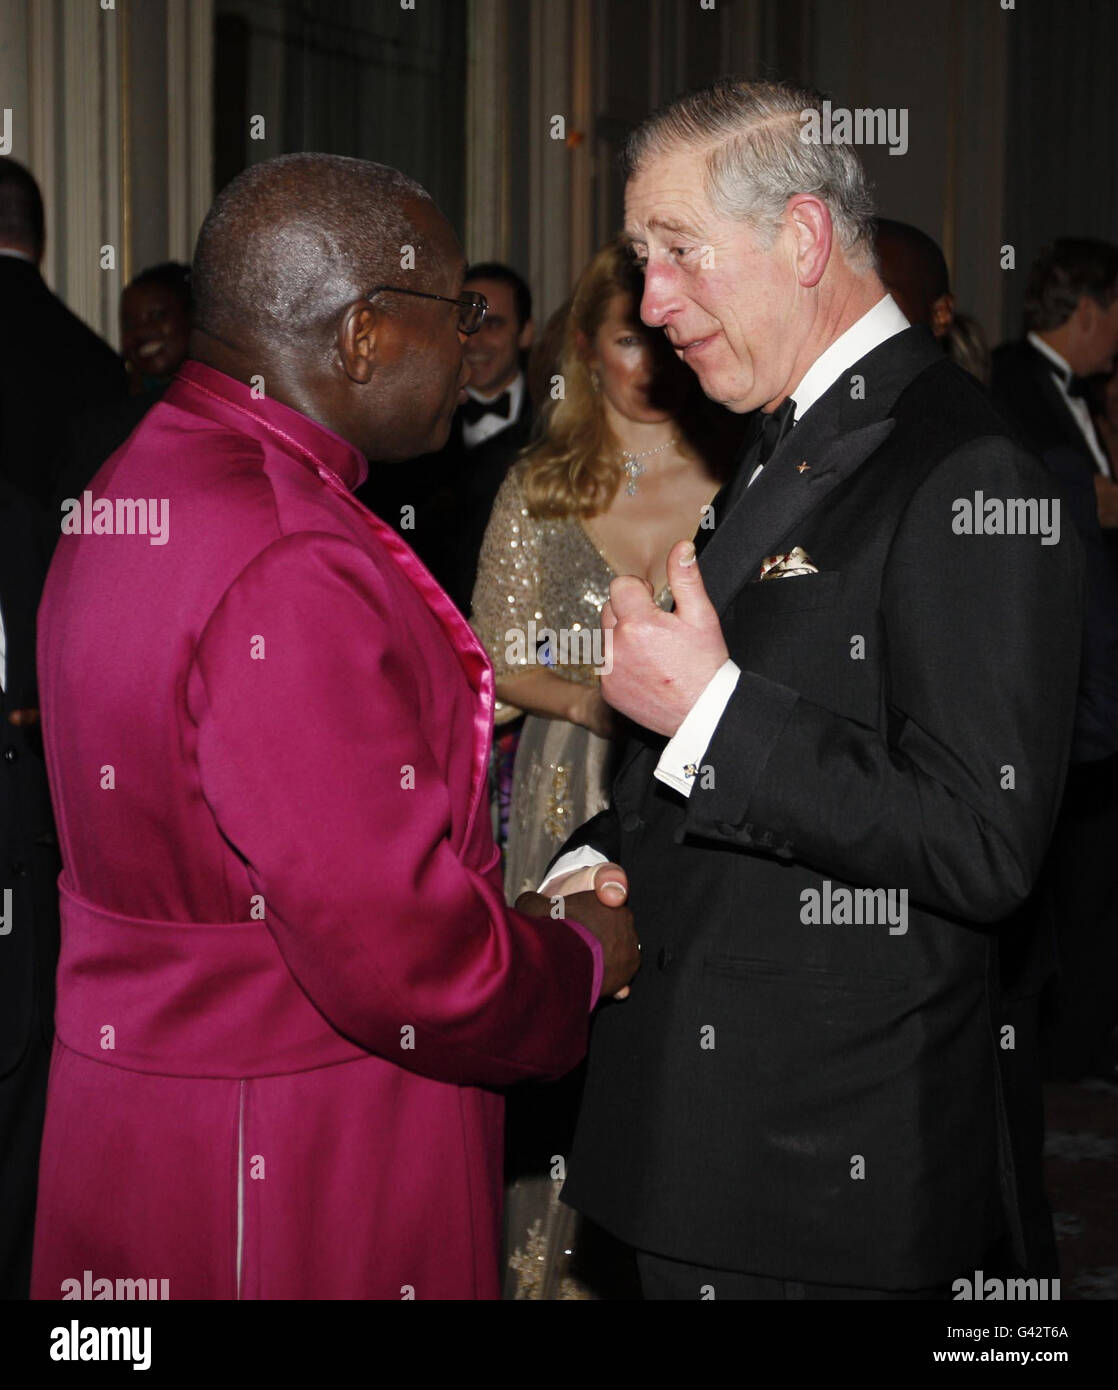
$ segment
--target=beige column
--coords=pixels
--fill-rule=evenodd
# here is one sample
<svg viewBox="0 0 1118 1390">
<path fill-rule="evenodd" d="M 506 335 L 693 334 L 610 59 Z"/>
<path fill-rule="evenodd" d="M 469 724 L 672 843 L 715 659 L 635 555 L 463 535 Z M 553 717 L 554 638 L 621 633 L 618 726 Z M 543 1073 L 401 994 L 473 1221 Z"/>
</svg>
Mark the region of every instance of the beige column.
<svg viewBox="0 0 1118 1390">
<path fill-rule="evenodd" d="M 198 231 L 213 197 L 212 151 L 213 129 L 213 0 L 167 0 L 166 51 L 167 73 L 167 140 L 168 258 L 183 261 L 190 261 Z"/>
<path fill-rule="evenodd" d="M 507 17 L 509 0 L 469 0 L 467 47 L 466 122 L 466 203 L 462 245 L 470 262 L 485 259 L 509 259 L 509 189 L 508 46 Z"/>
<path fill-rule="evenodd" d="M 570 226 L 571 168 L 566 136 L 575 128 L 571 83 L 571 0 L 529 0 L 531 11 L 529 54 L 530 88 L 528 129 L 520 136 L 529 143 L 529 277 L 536 303 L 536 320 L 542 324 L 563 301 L 571 289 L 571 243 Z M 563 138 L 552 138 L 561 129 Z"/>
</svg>

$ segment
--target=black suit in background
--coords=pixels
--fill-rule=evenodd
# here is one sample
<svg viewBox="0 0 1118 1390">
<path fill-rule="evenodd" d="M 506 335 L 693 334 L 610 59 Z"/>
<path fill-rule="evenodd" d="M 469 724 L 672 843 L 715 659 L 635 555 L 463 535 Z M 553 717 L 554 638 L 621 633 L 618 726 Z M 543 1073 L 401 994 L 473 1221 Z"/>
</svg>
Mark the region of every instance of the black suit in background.
<svg viewBox="0 0 1118 1390">
<path fill-rule="evenodd" d="M 1047 1074 L 1059 1078 L 1075 1078 L 1113 1064 L 1109 1040 L 1118 1017 L 1118 787 L 1118 534 L 1099 529 L 1093 479 L 1099 469 L 1052 376 L 1052 364 L 1026 341 L 1004 345 L 995 352 L 992 388 L 996 405 L 1043 462 L 1059 486 L 1068 519 L 1083 539 L 1087 564 L 1087 605 L 1084 660 L 1072 761 L 1064 800 L 1034 907 L 1056 945 L 1054 960 L 1015 959 L 1011 988 L 1022 1004 L 1031 1001 L 1039 1011 L 1039 1047 Z"/>
<path fill-rule="evenodd" d="M 1073 470 L 1079 473 L 1081 481 L 1091 482 L 1099 468 L 1075 419 L 1069 410 L 1053 377 L 1054 364 L 1026 340 L 1002 344 L 992 355 L 991 394 L 996 406 L 1038 455 L 1058 452 L 1062 481 Z M 1118 578 L 1118 531 L 1102 532 L 1107 555 Z"/>
<path fill-rule="evenodd" d="M 98 406 L 68 424 L 59 445 L 59 457 L 54 469 L 56 477 L 54 498 L 50 511 L 52 521 L 51 548 L 58 538 L 62 502 L 68 499 L 80 498 L 104 463 L 128 438 L 149 410 L 164 394 L 165 386 L 135 395 L 128 395 Z"/>
<path fill-rule="evenodd" d="M 572 836 L 625 866 L 644 961 L 627 1001 L 601 1010 L 593 1027 L 586 1089 L 563 1198 L 636 1248 L 697 1266 L 860 1290 L 923 1290 L 972 1272 L 1006 1230 L 1022 1246 L 999 1052 L 1001 1033 L 996 927 L 1028 897 L 1051 833 L 1071 743 L 1082 614 L 1082 555 L 1074 534 L 1043 547 L 1038 536 L 955 535 L 953 503 L 982 489 L 989 498 L 1049 498 L 1052 490 L 1039 465 L 1010 439 L 979 385 L 943 357 L 927 331 L 913 327 L 869 352 L 806 413 L 747 492 L 754 453 L 715 505 L 718 527 L 700 557 L 703 578 L 742 676 L 717 728 L 688 801 L 652 777 L 664 740 L 645 731 L 626 748 L 609 808 Z M 908 890 L 907 932 L 891 935 L 886 925 L 813 925 L 802 920 L 803 894 L 827 884 Z M 761 560 L 800 545 L 819 574 L 757 583 Z M 864 399 L 852 399 L 852 377 L 864 378 Z"/>
<path fill-rule="evenodd" d="M 498 491 L 509 469 L 532 436 L 533 414 L 525 390 L 520 413 L 508 426 L 471 449 L 464 448 L 452 491 L 455 521 L 446 529 L 445 561 L 441 561 L 435 573 L 464 615 L 469 616 L 481 547 Z"/>
<path fill-rule="evenodd" d="M 53 502 L 61 459 L 59 438 L 66 426 L 87 411 L 126 395 L 125 371 L 118 355 L 63 304 L 46 285 L 35 265 L 17 258 L 0 254 L 0 305 L 4 306 L 0 334 L 0 475 L 47 510 Z"/>
<path fill-rule="evenodd" d="M 469 616 L 481 544 L 501 482 L 516 457 L 532 436 L 533 412 L 526 389 L 522 392 L 520 412 L 502 430 L 470 449 L 464 444 L 461 409 L 455 413 L 446 445 L 441 451 L 401 464 L 372 464 L 369 479 L 356 494 L 374 513 L 401 532 L 465 616 Z M 401 527 L 402 510 L 409 505 L 415 508 L 414 525 Z"/>
<path fill-rule="evenodd" d="M 36 708 L 35 617 L 46 570 L 33 505 L 0 480 L 0 606 L 6 642 L 6 672 L 0 699 L 0 903 L 10 891 L 11 915 L 0 938 L 0 1298 L 28 1298 L 39 1152 L 50 1050 L 53 1037 L 54 985 L 59 935 L 57 885 L 60 866 L 38 726 L 14 728 L 7 717 L 12 710 Z"/>
</svg>

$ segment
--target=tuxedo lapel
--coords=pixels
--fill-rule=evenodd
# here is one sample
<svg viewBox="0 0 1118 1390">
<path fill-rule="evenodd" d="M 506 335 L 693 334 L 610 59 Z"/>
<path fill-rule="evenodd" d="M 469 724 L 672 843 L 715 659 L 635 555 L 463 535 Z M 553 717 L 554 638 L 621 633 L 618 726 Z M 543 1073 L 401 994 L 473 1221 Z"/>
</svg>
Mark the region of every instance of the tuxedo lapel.
<svg viewBox="0 0 1118 1390">
<path fill-rule="evenodd" d="M 818 444 L 798 435 L 797 429 L 786 439 L 754 483 L 723 520 L 701 555 L 700 566 L 707 593 L 720 615 L 742 585 L 758 577 L 762 562 L 801 519 L 814 510 L 833 488 L 850 476 L 893 430 L 894 421 L 886 419 Z"/>
<path fill-rule="evenodd" d="M 1079 426 L 1058 386 L 1053 374 L 1054 368 L 1052 363 L 1029 342 L 1028 345 L 1033 378 L 1053 421 L 1058 423 L 1059 430 L 1067 444 L 1079 452 L 1089 454 L 1089 447 Z M 1091 455 L 1092 468 L 1096 465 Z"/>
<path fill-rule="evenodd" d="M 755 483 L 748 490 L 748 497 L 731 501 L 729 512 L 701 552 L 699 562 L 706 591 L 719 616 L 742 586 L 759 577 L 761 563 L 797 522 L 815 509 L 831 490 L 850 476 L 891 433 L 895 422 L 890 419 L 869 424 L 849 434 L 833 439 L 819 455 L 810 450 L 804 458 L 805 439 L 784 441 Z M 618 767 L 618 781 L 644 751 L 658 755 L 663 742 L 650 748 L 643 738 L 632 737 Z M 803 473 L 797 471 L 792 458 L 810 463 Z M 756 459 L 747 458 L 742 467 L 755 467 Z"/>
<path fill-rule="evenodd" d="M 720 616 L 742 586 L 759 577 L 761 563 L 787 536 L 794 545 L 793 529 L 880 447 L 896 425 L 890 414 L 903 390 L 924 370 L 943 361 L 942 353 L 927 329 L 913 326 L 880 344 L 841 376 L 783 439 L 752 486 L 747 483 L 759 459 L 761 432 L 749 436 L 735 477 L 714 501 L 715 527 L 695 539 L 705 589 Z M 664 742 L 643 731 L 631 737 L 619 761 L 614 790 L 645 753 L 649 759 L 649 776 Z"/>
</svg>

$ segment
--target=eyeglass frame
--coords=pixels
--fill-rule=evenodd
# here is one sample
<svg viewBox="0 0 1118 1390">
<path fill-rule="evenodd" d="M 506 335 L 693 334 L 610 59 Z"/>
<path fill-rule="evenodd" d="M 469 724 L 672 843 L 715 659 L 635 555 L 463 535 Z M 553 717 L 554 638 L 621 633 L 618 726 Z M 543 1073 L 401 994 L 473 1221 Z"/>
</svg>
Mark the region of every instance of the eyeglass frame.
<svg viewBox="0 0 1118 1390">
<path fill-rule="evenodd" d="M 385 291 L 398 293 L 456 304 L 460 310 L 458 331 L 467 336 L 472 336 L 479 331 L 488 310 L 488 303 L 484 295 L 475 291 L 465 291 L 461 296 L 454 298 L 408 288 L 389 285 L 379 285 L 371 289 L 362 297 L 370 300 L 376 295 Z M 467 329 L 461 325 L 466 310 L 480 310 L 480 316 L 475 327 Z"/>
</svg>

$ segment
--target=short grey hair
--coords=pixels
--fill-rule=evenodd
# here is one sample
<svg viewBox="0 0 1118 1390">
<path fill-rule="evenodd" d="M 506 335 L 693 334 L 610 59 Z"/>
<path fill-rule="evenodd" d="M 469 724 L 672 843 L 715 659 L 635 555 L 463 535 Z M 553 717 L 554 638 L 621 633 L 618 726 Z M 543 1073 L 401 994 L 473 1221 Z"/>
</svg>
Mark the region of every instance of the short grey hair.
<svg viewBox="0 0 1118 1390">
<path fill-rule="evenodd" d="M 393 167 L 326 153 L 302 152 L 279 156 L 246 168 L 218 194 L 200 229 L 193 264 L 194 322 L 202 330 L 237 341 L 237 334 L 246 329 L 265 339 L 308 333 L 349 300 L 366 292 L 376 282 L 391 282 L 399 268 L 402 245 L 412 244 L 420 264 L 427 248 L 409 212 L 409 203 L 431 201 L 423 186 Z"/>
<path fill-rule="evenodd" d="M 822 94 L 783 82 L 750 82 L 725 77 L 705 88 L 682 95 L 653 112 L 629 136 L 621 154 L 625 178 L 632 177 L 652 159 L 683 147 L 706 151 L 706 194 L 714 210 L 727 217 L 745 221 L 772 244 L 788 199 L 798 193 L 814 194 L 828 206 L 841 249 L 856 269 L 876 268 L 873 229 L 874 206 L 863 166 L 856 152 L 847 144 L 803 141 L 801 112 L 822 109 Z"/>
</svg>

